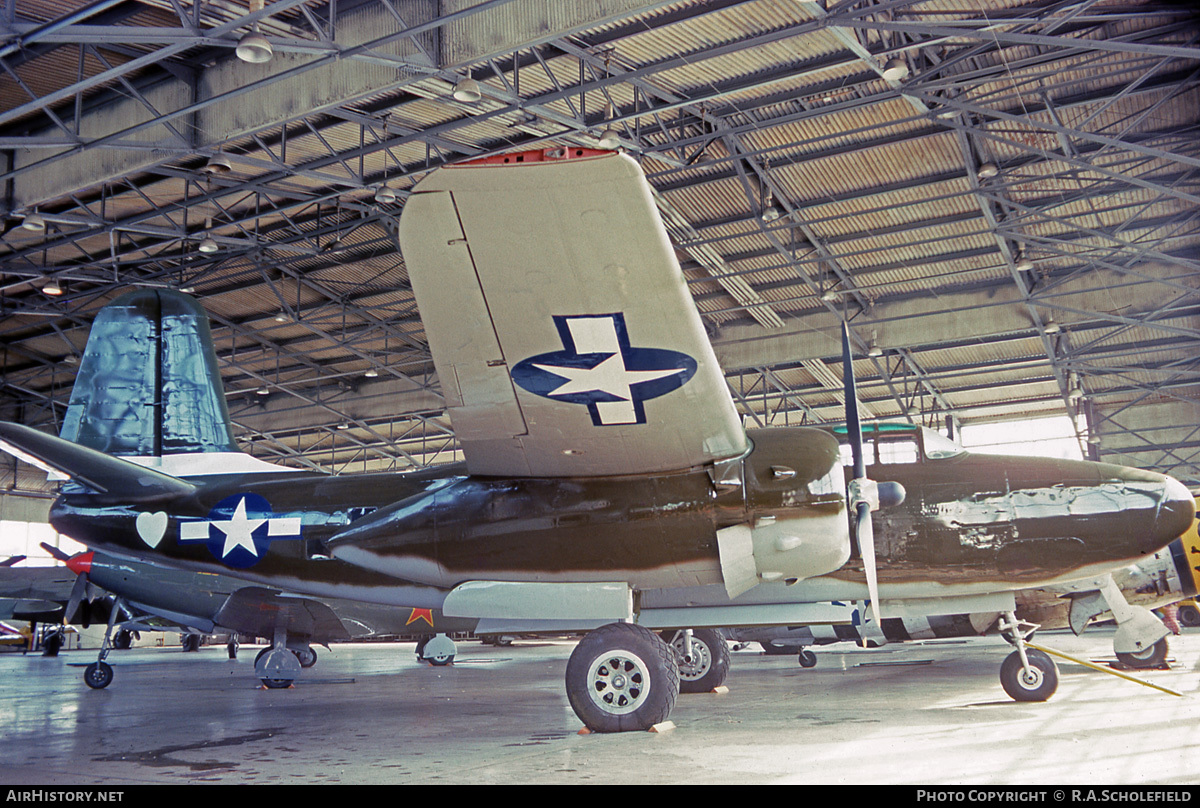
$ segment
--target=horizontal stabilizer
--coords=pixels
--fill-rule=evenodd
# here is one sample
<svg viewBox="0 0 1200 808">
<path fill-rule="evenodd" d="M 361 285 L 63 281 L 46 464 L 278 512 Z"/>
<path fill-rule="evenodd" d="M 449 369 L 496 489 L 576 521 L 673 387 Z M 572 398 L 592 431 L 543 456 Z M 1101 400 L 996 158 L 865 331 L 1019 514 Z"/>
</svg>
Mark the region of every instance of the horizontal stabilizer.
<svg viewBox="0 0 1200 808">
<path fill-rule="evenodd" d="M 277 627 L 285 628 L 290 638 L 319 642 L 344 641 L 352 637 L 331 607 L 314 599 L 286 595 L 274 590 L 252 586 L 240 589 L 231 594 L 214 618 L 217 625 L 243 633 L 272 638 Z"/>
<path fill-rule="evenodd" d="M 166 501 L 193 496 L 197 490 L 195 486 L 177 478 L 22 425 L 0 422 L 0 449 L 45 471 L 62 473 L 114 501 L 134 505 Z"/>
</svg>

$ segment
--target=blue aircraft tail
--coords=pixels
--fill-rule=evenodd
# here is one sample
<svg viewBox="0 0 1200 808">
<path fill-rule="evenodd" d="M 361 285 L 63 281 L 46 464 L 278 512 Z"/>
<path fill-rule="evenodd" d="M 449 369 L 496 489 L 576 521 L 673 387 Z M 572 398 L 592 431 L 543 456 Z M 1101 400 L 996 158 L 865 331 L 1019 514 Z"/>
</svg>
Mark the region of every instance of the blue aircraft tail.
<svg viewBox="0 0 1200 808">
<path fill-rule="evenodd" d="M 174 454 L 239 451 L 234 439 L 206 313 L 196 300 L 186 295 L 163 289 L 142 289 L 121 296 L 100 310 L 92 327 L 59 437 L 110 455 L 152 457 Z"/>
</svg>

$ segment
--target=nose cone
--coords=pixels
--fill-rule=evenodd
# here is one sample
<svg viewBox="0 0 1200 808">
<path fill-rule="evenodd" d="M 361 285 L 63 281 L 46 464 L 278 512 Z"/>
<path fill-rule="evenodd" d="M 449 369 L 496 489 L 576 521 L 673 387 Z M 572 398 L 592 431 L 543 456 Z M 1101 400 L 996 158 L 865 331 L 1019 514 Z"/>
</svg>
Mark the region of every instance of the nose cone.
<svg viewBox="0 0 1200 808">
<path fill-rule="evenodd" d="M 94 552 L 87 552 L 70 557 L 64 562 L 65 566 L 77 575 L 82 574 L 86 574 L 90 572 L 94 556 Z"/>
<path fill-rule="evenodd" d="M 1191 528 L 1196 515 L 1195 499 L 1183 484 L 1171 477 L 1166 477 L 1160 505 L 1154 527 L 1154 551 L 1169 543 L 1183 534 Z"/>
</svg>

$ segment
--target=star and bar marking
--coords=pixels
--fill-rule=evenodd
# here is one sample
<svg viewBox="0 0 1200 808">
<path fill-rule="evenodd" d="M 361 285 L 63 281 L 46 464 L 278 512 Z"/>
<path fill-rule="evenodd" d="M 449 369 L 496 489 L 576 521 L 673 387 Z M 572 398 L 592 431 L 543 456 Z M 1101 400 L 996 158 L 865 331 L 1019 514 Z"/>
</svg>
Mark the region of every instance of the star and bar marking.
<svg viewBox="0 0 1200 808">
<path fill-rule="evenodd" d="M 513 368 L 512 378 L 522 388 L 546 399 L 586 405 L 596 426 L 646 423 L 643 402 L 682 387 L 694 374 L 698 365 L 693 358 L 680 352 L 664 349 L 636 348 L 630 344 L 623 313 L 553 317 L 564 350 L 542 354 L 525 359 Z"/>
<path fill-rule="evenodd" d="M 251 493 L 234 495 L 226 498 L 213 507 L 207 520 L 193 520 L 180 522 L 180 543 L 205 542 L 214 556 L 233 567 L 244 568 L 257 563 L 265 553 L 271 541 L 301 539 L 301 517 L 274 516 L 267 501 L 260 496 Z"/>
</svg>

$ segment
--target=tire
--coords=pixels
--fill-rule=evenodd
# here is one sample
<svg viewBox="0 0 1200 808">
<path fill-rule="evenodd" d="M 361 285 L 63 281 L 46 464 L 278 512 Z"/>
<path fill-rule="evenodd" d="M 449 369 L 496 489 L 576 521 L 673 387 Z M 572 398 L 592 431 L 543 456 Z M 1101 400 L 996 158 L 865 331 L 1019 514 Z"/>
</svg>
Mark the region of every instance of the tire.
<svg viewBox="0 0 1200 808">
<path fill-rule="evenodd" d="M 418 643 L 417 652 L 417 661 L 440 667 L 451 665 L 454 661 L 458 645 L 445 634 L 439 634 L 432 637 L 425 638 Z"/>
<path fill-rule="evenodd" d="M 194 634 L 185 634 L 181 640 L 182 651 L 187 653 L 200 651 L 201 641 L 200 635 Z"/>
<path fill-rule="evenodd" d="M 718 631 L 710 629 L 697 629 L 692 632 L 691 644 L 692 654 L 690 659 L 684 656 L 685 636 L 683 631 L 663 632 L 662 638 L 673 649 L 679 673 L 679 693 L 707 693 L 724 683 L 730 668 L 730 655 L 727 643 Z"/>
<path fill-rule="evenodd" d="M 800 650 L 798 657 L 798 661 L 801 667 L 807 668 L 811 668 L 817 665 L 818 660 L 814 652 L 806 648 Z"/>
<path fill-rule="evenodd" d="M 317 659 L 317 654 L 314 648 L 310 646 L 306 646 L 302 649 L 298 650 L 293 649 L 293 653 L 297 658 L 302 668 L 310 668 L 316 665 Z"/>
<path fill-rule="evenodd" d="M 1178 618 L 1180 623 L 1186 627 L 1195 627 L 1200 626 L 1200 610 L 1194 605 L 1188 604 L 1181 606 L 1178 610 Z"/>
<path fill-rule="evenodd" d="M 301 663 L 293 650 L 287 648 L 281 652 L 282 657 L 277 657 L 274 666 L 268 668 L 263 660 L 275 650 L 272 644 L 259 651 L 255 659 L 255 669 L 263 684 L 270 689 L 283 689 L 292 686 Z M 295 666 L 284 663 L 289 654 Z M 263 673 L 272 675 L 262 676 Z"/>
<path fill-rule="evenodd" d="M 61 633 L 56 631 L 50 634 L 44 638 L 42 655 L 45 657 L 56 657 L 61 649 L 64 641 Z"/>
<path fill-rule="evenodd" d="M 589 729 L 598 732 L 644 731 L 665 720 L 672 710 L 679 691 L 679 673 L 673 649 L 654 633 L 643 627 L 625 623 L 615 623 L 603 626 L 591 632 L 580 641 L 569 658 L 566 670 L 566 688 L 569 701 L 576 714 Z"/>
<path fill-rule="evenodd" d="M 1152 669 L 1162 666 L 1165 662 L 1169 652 L 1168 638 L 1164 637 L 1143 651 L 1132 653 L 1116 653 L 1117 659 L 1126 666 L 1136 669 Z"/>
<path fill-rule="evenodd" d="M 94 689 L 104 689 L 113 681 L 113 672 L 111 667 L 106 662 L 98 661 L 88 665 L 85 669 L 84 680 L 88 687 Z"/>
<path fill-rule="evenodd" d="M 1058 682 L 1058 673 L 1056 665 L 1050 657 L 1043 652 L 1028 648 L 1026 652 L 1032 672 L 1032 678 L 1025 677 L 1019 652 L 1014 651 L 1002 663 L 1000 674 L 1001 684 L 1006 693 L 1014 700 L 1024 702 L 1040 702 L 1048 700 L 1056 691 Z"/>
</svg>

